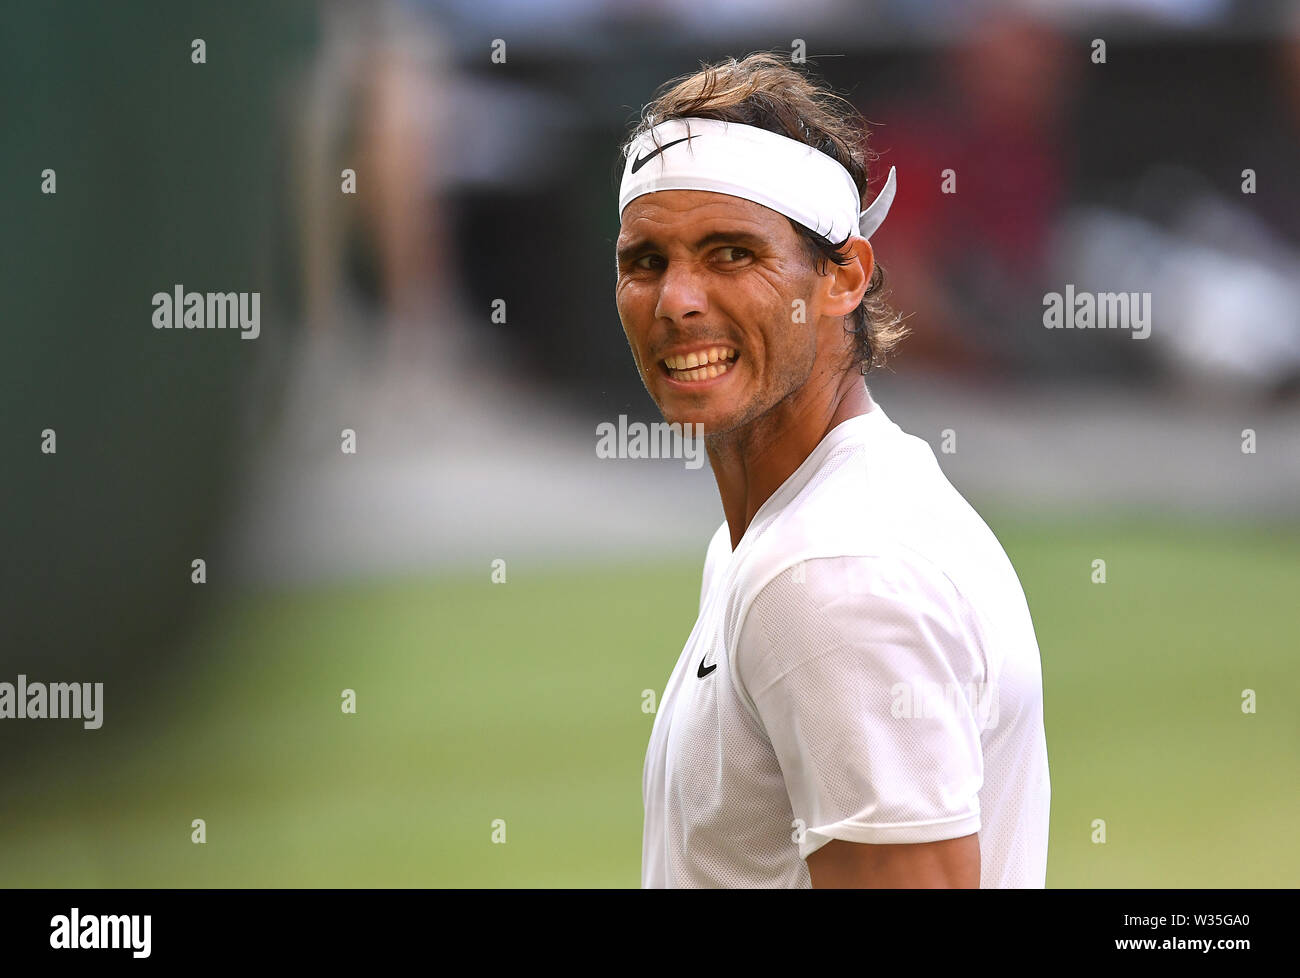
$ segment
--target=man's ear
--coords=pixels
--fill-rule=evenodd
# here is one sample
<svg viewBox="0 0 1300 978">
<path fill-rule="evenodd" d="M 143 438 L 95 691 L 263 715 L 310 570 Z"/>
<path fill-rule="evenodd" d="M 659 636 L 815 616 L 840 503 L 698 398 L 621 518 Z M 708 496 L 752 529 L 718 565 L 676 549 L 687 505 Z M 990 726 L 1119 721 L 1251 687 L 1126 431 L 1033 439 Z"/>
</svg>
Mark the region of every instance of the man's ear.
<svg viewBox="0 0 1300 978">
<path fill-rule="evenodd" d="M 874 268 L 874 254 L 870 243 L 864 237 L 852 236 L 845 247 L 847 252 L 856 259 L 844 265 L 829 263 L 831 278 L 824 306 L 825 314 L 833 316 L 848 315 L 858 307 L 869 285 Z"/>
</svg>

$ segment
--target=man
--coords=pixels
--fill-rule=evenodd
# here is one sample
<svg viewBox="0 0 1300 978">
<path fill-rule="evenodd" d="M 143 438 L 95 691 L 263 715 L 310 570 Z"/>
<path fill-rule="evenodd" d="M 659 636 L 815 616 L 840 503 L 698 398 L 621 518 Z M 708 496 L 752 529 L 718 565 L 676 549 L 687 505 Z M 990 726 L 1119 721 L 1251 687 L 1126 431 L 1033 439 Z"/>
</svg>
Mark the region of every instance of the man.
<svg viewBox="0 0 1300 978">
<path fill-rule="evenodd" d="M 698 619 L 663 694 L 645 759 L 643 887 L 1042 887 L 1045 880 L 1049 793 L 1039 652 L 1021 585 L 999 542 L 943 475 L 928 444 L 901 431 L 872 399 L 862 377 L 901 337 L 898 319 L 880 302 L 883 279 L 868 239 L 889 208 L 894 173 L 876 203 L 859 212 L 866 181 L 865 136 L 848 104 L 768 54 L 714 65 L 671 86 L 649 106 L 625 147 L 615 288 L 619 314 L 644 384 L 669 423 L 702 424 L 726 519 L 707 548 Z"/>
</svg>

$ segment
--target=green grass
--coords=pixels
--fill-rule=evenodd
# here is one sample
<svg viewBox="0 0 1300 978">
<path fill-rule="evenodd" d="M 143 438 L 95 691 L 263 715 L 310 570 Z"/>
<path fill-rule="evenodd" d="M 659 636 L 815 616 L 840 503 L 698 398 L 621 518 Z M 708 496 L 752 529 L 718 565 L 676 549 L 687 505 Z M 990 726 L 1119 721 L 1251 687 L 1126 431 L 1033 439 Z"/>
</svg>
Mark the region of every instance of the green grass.
<svg viewBox="0 0 1300 978">
<path fill-rule="evenodd" d="M 201 636 L 204 666 L 167 689 L 167 711 L 134 718 L 105 713 L 118 738 L 18 767 L 0 818 L 0 886 L 391 886 L 636 886 L 639 880 L 641 766 L 652 717 L 641 710 L 643 689 L 661 690 L 694 618 L 699 568 L 695 558 L 640 568 L 510 565 L 508 584 L 491 584 L 487 567 L 475 575 L 373 583 L 238 600 L 211 621 Z M 1049 886 L 1290 886 L 1299 878 L 1300 681 L 1295 595 L 1300 588 L 1300 543 L 1292 530 L 1144 526 L 1138 523 L 1016 524 L 992 520 L 1025 585 L 1043 653 L 1048 744 L 1053 788 Z M 1245 716 L 1239 705 L 1244 688 L 1256 690 L 1259 713 Z M 358 714 L 340 712 L 340 691 L 357 690 Z M 207 845 L 190 843 L 193 818 L 206 819 Z M 1090 583 L 1092 559 L 1107 561 L 1107 584 Z M 1106 844 L 1091 842 L 1093 818 L 1106 820 Z M 493 819 L 505 819 L 506 845 L 491 843 Z"/>
</svg>

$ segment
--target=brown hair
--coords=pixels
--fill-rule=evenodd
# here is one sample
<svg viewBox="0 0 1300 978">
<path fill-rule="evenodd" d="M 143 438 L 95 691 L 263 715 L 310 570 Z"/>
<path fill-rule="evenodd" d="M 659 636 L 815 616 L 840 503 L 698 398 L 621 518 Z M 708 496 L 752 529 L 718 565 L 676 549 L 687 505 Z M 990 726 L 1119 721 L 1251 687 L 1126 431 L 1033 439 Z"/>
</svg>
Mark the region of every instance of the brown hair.
<svg viewBox="0 0 1300 978">
<path fill-rule="evenodd" d="M 867 163 L 875 157 L 866 148 L 869 134 L 865 122 L 852 104 L 773 53 L 756 52 L 739 61 L 730 58 L 666 82 L 643 109 L 640 120 L 623 145 L 624 156 L 630 144 L 664 120 L 696 117 L 756 126 L 800 141 L 832 157 L 850 173 L 861 197 L 867 187 Z M 868 287 L 846 330 L 855 334 L 854 360 L 863 374 L 883 363 L 910 331 L 886 301 L 885 270 L 877 259 Z M 825 274 L 827 260 L 843 266 L 853 259 L 844 249 L 848 239 L 835 245 L 802 224 L 790 219 L 818 273 Z"/>
</svg>

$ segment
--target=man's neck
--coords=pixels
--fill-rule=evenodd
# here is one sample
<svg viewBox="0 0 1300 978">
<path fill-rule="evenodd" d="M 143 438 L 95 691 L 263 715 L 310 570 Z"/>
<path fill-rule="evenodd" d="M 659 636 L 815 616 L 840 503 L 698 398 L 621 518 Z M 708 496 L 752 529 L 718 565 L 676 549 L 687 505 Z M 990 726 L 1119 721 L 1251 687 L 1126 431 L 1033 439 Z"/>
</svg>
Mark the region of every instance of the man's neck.
<svg viewBox="0 0 1300 978">
<path fill-rule="evenodd" d="M 874 405 L 860 374 L 854 372 L 845 377 L 829 397 L 823 396 L 804 404 L 795 403 L 784 410 L 779 405 L 734 437 L 720 439 L 708 445 L 708 452 L 730 531 L 732 550 L 736 548 L 759 509 L 806 459 L 831 430 L 847 419 L 871 412 Z"/>
</svg>

